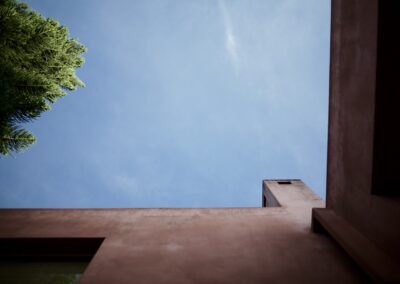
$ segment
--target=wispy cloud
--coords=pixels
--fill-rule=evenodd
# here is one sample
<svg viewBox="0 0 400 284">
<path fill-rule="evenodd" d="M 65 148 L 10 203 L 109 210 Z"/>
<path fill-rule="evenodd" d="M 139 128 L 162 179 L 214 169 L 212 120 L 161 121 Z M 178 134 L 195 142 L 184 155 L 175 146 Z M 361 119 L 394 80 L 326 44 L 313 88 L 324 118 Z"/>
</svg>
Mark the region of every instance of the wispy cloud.
<svg viewBox="0 0 400 284">
<path fill-rule="evenodd" d="M 232 26 L 231 19 L 225 4 L 224 0 L 220 0 L 219 5 L 221 12 L 225 30 L 225 46 L 237 73 L 238 69 L 239 59 L 238 54 L 237 41 L 233 31 Z"/>
<path fill-rule="evenodd" d="M 135 177 L 127 175 L 120 174 L 118 175 L 114 175 L 111 180 L 112 189 L 117 192 L 120 193 L 127 194 L 125 195 L 131 196 L 136 194 L 138 189 L 137 180 Z"/>
</svg>

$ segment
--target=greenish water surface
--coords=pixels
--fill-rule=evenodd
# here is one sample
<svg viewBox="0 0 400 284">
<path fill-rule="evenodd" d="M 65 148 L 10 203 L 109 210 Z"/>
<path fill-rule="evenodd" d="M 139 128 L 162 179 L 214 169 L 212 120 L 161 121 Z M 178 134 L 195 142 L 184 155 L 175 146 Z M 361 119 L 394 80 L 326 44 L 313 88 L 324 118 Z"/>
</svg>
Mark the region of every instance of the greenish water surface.
<svg viewBox="0 0 400 284">
<path fill-rule="evenodd" d="M 49 262 L 33 261 L 25 262 L 19 261 L 17 262 L 0 262 L 0 283 L 3 284 L 74 284 L 78 283 L 88 263 L 89 262 L 81 262 L 77 261 L 71 262 L 59 261 Z"/>
</svg>

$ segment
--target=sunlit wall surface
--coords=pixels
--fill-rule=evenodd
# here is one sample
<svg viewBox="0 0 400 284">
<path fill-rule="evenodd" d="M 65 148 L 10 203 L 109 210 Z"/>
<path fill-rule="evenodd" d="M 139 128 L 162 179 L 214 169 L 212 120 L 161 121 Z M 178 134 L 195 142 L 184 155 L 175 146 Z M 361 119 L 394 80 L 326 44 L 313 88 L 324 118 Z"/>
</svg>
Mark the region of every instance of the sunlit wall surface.
<svg viewBox="0 0 400 284">
<path fill-rule="evenodd" d="M 300 178 L 321 196 L 325 196 L 330 19 L 330 1 L 313 0 L 241 1 L 77 1 L 30 0 L 29 4 L 44 15 L 53 17 L 69 27 L 70 33 L 88 47 L 85 66 L 78 73 L 87 86 L 58 101 L 51 110 L 30 126 L 39 141 L 26 152 L 0 159 L 0 207 L 214 207 L 261 206 L 261 181 L 265 178 Z"/>
</svg>

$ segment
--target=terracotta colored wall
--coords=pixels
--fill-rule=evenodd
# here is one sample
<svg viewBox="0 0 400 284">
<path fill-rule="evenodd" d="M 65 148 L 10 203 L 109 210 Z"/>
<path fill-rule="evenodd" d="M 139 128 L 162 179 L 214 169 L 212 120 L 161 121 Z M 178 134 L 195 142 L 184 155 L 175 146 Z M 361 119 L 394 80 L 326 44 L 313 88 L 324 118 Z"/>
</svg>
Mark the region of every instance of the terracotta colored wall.
<svg viewBox="0 0 400 284">
<path fill-rule="evenodd" d="M 310 229 L 311 207 L 324 207 L 324 203 L 301 182 L 298 180 L 289 185 L 280 185 L 275 181 L 263 181 L 277 198 L 282 207 L 263 208 L 177 209 L 16 209 L 0 209 L 0 238 L 83 238 L 88 237 L 105 238 L 82 277 L 81 284 L 146 283 L 365 283 L 366 278 L 342 250 L 340 249 L 325 235 L 312 233 Z"/>
<path fill-rule="evenodd" d="M 333 0 L 332 5 L 331 66 L 330 75 L 330 90 L 328 160 L 327 195 L 327 207 L 334 210 L 337 214 L 343 217 L 368 238 L 393 257 L 400 258 L 400 198 L 393 196 L 380 196 L 371 194 L 372 190 L 373 154 L 375 107 L 378 22 L 378 0 Z"/>
</svg>

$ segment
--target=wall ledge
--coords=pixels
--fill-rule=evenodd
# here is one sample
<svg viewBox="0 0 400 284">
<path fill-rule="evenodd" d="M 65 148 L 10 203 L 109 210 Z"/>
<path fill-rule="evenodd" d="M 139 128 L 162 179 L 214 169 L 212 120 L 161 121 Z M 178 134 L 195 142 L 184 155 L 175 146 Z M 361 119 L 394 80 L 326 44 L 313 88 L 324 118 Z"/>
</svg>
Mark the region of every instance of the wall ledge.
<svg viewBox="0 0 400 284">
<path fill-rule="evenodd" d="M 378 283 L 400 283 L 400 265 L 391 258 L 344 219 L 336 214 L 333 210 L 322 208 L 312 208 L 312 230 L 316 233 L 326 233 L 332 237 L 345 251 L 364 271 L 371 279 Z"/>
</svg>

